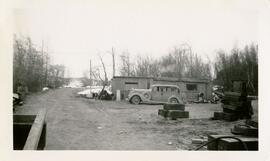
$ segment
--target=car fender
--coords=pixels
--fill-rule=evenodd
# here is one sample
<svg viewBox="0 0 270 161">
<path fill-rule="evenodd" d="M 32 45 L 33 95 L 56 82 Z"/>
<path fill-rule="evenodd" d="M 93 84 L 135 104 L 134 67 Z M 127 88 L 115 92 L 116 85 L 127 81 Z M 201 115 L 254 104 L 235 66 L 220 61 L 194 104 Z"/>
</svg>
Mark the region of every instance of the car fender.
<svg viewBox="0 0 270 161">
<path fill-rule="evenodd" d="M 151 100 L 151 96 L 152 97 L 150 92 L 145 92 L 141 95 L 143 95 L 144 99 L 149 100 L 147 101 Z"/>
</svg>

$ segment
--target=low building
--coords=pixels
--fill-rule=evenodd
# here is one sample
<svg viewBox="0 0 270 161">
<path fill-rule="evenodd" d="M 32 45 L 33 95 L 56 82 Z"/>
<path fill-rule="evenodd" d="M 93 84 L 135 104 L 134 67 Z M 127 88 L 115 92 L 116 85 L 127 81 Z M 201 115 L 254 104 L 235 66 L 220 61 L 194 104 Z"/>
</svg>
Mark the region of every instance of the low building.
<svg viewBox="0 0 270 161">
<path fill-rule="evenodd" d="M 212 86 L 210 81 L 206 79 L 181 78 L 181 79 L 177 78 L 157 77 L 134 77 L 118 76 L 114 76 L 111 83 L 112 85 L 112 91 L 116 96 L 116 90 L 120 90 L 121 95 L 121 99 L 125 99 L 132 88 L 143 89 L 148 89 L 154 84 L 167 84 L 176 85 L 178 86 L 185 97 L 186 101 L 194 101 L 198 99 L 198 95 L 199 93 L 203 93 L 206 99 L 210 99 L 211 97 L 211 90 Z"/>
</svg>

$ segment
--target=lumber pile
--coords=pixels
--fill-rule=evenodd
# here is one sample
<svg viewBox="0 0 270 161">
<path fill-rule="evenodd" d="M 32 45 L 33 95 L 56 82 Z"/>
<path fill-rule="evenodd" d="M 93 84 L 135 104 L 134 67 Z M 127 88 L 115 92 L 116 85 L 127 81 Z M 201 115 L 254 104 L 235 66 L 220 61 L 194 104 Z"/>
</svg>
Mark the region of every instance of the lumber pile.
<svg viewBox="0 0 270 161">
<path fill-rule="evenodd" d="M 207 145 L 207 150 L 211 150 L 209 151 L 215 150 L 213 151 L 225 150 L 229 151 L 234 150 L 236 151 L 243 150 L 255 151 L 258 150 L 258 138 L 256 137 L 251 137 L 240 135 L 242 136 L 234 135 L 209 135 L 208 137 L 208 141 L 214 141 Z M 238 138 L 239 140 L 233 139 L 234 138 Z M 220 137 L 221 137 L 221 139 L 216 139 Z M 239 139 L 240 140 L 242 141 L 240 143 Z M 223 136 L 225 138 L 222 138 Z M 245 146 L 242 145 L 244 144 Z M 246 147 L 247 149 L 244 148 Z M 227 137 L 229 138 L 226 138 Z M 231 137 L 233 138 L 230 138 Z M 217 140 L 214 140 L 215 139 Z"/>
<path fill-rule="evenodd" d="M 253 113 L 251 104 L 251 100 L 247 98 L 247 96 L 240 93 L 234 92 L 225 92 L 224 98 L 223 98 L 221 106 L 223 110 L 222 112 L 214 112 L 214 114 L 213 119 L 218 120 L 235 121 L 239 119 L 245 119 L 245 118 L 249 119 Z"/>
<path fill-rule="evenodd" d="M 258 123 L 255 121 L 250 120 L 246 120 L 245 124 L 239 124 L 234 126 L 231 130 L 232 135 L 210 135 L 208 136 L 208 140 L 209 144 L 207 145 L 207 149 L 210 150 L 252 150 L 250 151 L 258 150 Z"/>
</svg>

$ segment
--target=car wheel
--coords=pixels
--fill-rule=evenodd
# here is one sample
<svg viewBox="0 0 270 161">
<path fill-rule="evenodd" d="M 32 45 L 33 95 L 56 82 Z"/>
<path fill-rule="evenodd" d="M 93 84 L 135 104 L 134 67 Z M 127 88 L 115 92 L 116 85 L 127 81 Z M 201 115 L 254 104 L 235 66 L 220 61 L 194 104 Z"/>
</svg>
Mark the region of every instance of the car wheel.
<svg viewBox="0 0 270 161">
<path fill-rule="evenodd" d="M 135 96 L 132 97 L 131 102 L 132 103 L 138 105 L 141 101 L 140 97 L 135 95 Z"/>
<path fill-rule="evenodd" d="M 176 98 L 172 98 L 168 101 L 171 103 L 179 103 L 179 102 Z"/>
</svg>

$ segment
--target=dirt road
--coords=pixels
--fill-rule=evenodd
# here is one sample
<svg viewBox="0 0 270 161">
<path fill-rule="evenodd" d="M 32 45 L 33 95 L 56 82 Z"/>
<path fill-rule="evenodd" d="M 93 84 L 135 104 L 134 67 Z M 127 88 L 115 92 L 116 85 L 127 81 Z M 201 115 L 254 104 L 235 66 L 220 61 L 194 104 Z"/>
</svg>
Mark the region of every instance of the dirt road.
<svg viewBox="0 0 270 161">
<path fill-rule="evenodd" d="M 41 108 L 47 108 L 47 114 L 46 118 L 47 124 L 47 142 L 45 150 L 183 150 L 194 149 L 196 145 L 191 144 L 191 139 L 196 138 L 205 137 L 209 134 L 229 134 L 232 126 L 240 122 L 233 122 L 215 121 L 208 119 L 213 116 L 213 111 L 221 111 L 220 105 L 204 104 L 202 105 L 194 104 L 186 106 L 186 110 L 190 112 L 190 119 L 167 120 L 157 115 L 158 109 L 163 107 L 160 105 L 132 105 L 126 102 L 106 101 L 102 101 L 82 98 L 75 95 L 80 89 L 64 88 L 60 89 L 52 90 L 34 95 L 29 96 L 25 104 L 17 109 L 16 113 L 32 114 L 37 112 Z"/>
</svg>

